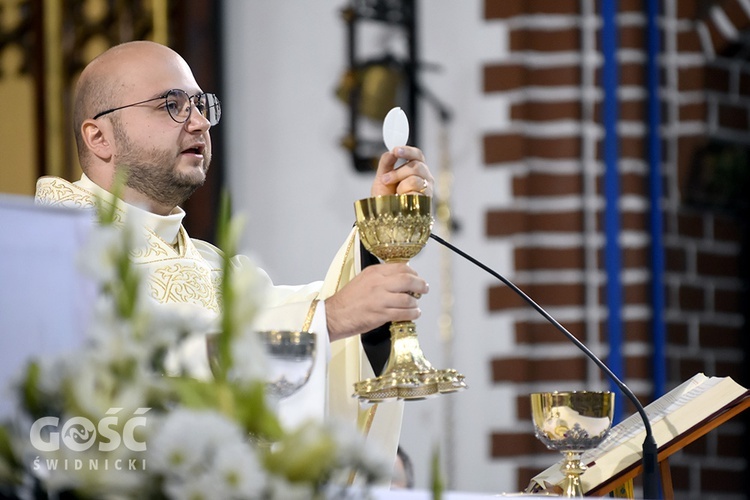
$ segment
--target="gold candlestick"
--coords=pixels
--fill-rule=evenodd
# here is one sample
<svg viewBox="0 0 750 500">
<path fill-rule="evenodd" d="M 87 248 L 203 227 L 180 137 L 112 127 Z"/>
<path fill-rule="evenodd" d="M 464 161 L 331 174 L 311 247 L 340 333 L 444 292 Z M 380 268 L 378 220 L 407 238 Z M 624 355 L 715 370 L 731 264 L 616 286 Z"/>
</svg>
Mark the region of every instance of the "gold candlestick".
<svg viewBox="0 0 750 500">
<path fill-rule="evenodd" d="M 421 251 L 429 237 L 433 222 L 430 197 L 414 194 L 371 197 L 355 202 L 356 223 L 362 243 L 369 252 L 387 263 L 407 262 Z M 391 339 L 391 351 L 387 365 L 380 376 L 363 380 L 355 384 L 355 395 L 361 399 L 373 402 L 395 399 L 416 400 L 437 394 L 454 392 L 466 388 L 463 375 L 452 369 L 436 370 L 424 356 L 418 341 L 415 322 L 410 321 L 392 322 L 390 327 Z"/>
</svg>

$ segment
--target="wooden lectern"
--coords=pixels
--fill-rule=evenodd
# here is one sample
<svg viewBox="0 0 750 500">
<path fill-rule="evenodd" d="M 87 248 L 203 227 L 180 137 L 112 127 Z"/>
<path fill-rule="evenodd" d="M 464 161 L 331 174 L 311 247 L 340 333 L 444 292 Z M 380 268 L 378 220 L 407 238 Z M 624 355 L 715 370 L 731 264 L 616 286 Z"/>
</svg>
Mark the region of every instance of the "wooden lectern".
<svg viewBox="0 0 750 500">
<path fill-rule="evenodd" d="M 664 500 L 674 500 L 674 495 L 670 469 L 668 460 L 670 456 L 742 412 L 750 406 L 750 389 L 741 396 L 725 406 L 687 431 L 679 435 L 674 439 L 658 448 L 658 461 Z M 586 492 L 586 496 L 604 496 L 612 493 L 617 497 L 632 497 L 632 480 L 642 472 L 642 462 L 640 460 L 594 488 Z"/>
<path fill-rule="evenodd" d="M 750 390 L 738 384 L 729 377 L 709 377 L 699 373 L 645 407 L 658 449 L 657 460 L 659 465 L 664 498 L 668 500 L 675 498 L 668 458 L 673 454 L 750 407 Z M 612 428 L 609 436 L 598 447 L 586 451 L 581 458 L 587 468 L 580 477 L 583 493 L 587 496 L 602 496 L 611 493 L 617 497 L 633 498 L 632 480 L 642 472 L 642 444 L 646 435 L 644 423 L 638 414 L 634 414 Z M 560 486 L 564 479 L 559 462 L 533 478 L 527 491 L 531 493 L 548 490 L 552 486 Z"/>
</svg>

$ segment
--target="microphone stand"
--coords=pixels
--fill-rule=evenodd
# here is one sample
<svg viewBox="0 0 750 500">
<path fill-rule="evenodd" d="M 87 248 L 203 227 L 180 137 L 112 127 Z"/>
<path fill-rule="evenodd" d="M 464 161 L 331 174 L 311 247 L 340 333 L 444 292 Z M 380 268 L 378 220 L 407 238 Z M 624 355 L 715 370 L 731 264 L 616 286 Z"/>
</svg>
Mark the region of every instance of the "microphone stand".
<svg viewBox="0 0 750 500">
<path fill-rule="evenodd" d="M 599 367 L 617 386 L 624 395 L 632 402 L 643 421 L 646 433 L 642 448 L 643 486 L 643 494 L 645 499 L 654 499 L 661 498 L 658 491 L 657 460 L 658 450 L 648 417 L 643 406 L 628 386 L 627 386 L 612 372 L 610 368 L 579 340 L 525 293 L 510 281 L 484 264 L 431 232 L 430 237 L 487 272 L 499 280 L 514 291 L 562 333 Z"/>
</svg>

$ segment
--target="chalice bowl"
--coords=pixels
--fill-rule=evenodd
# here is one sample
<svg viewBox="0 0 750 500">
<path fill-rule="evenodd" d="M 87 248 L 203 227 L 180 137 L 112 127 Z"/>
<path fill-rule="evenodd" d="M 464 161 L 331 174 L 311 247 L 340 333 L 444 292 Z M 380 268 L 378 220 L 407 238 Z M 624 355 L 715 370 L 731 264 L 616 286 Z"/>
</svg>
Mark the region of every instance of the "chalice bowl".
<svg viewBox="0 0 750 500">
<path fill-rule="evenodd" d="M 263 347 L 268 361 L 265 372 L 266 391 L 272 397 L 278 400 L 285 398 L 293 394 L 306 384 L 310 377 L 313 368 L 316 349 L 316 333 L 301 331 L 271 330 L 257 332 L 260 343 Z M 207 335 L 207 347 L 209 363 L 213 370 L 218 362 L 217 334 Z"/>
<path fill-rule="evenodd" d="M 565 456 L 560 469 L 565 477 L 561 486 L 565 497 L 583 497 L 580 475 L 587 469 L 581 461 L 581 456 L 584 451 L 597 447 L 608 435 L 612 425 L 614 406 L 614 392 L 575 391 L 573 392 L 547 392 L 531 394 L 532 417 L 536 436 L 549 449 L 561 452 Z"/>
<path fill-rule="evenodd" d="M 316 349 L 316 333 L 301 331 L 262 331 L 258 333 L 265 348 L 269 361 L 266 381 L 268 394 L 281 400 L 293 394 L 306 384 L 311 374 L 313 368 Z"/>
<path fill-rule="evenodd" d="M 429 238 L 433 222 L 430 197 L 416 194 L 373 196 L 355 202 L 356 223 L 362 243 L 367 250 L 386 263 L 407 262 L 421 251 Z M 465 388 L 464 376 L 453 369 L 436 370 L 425 357 L 419 344 L 415 325 L 413 321 L 392 322 L 390 327 L 391 349 L 387 365 L 380 376 L 359 381 L 354 386 L 355 395 L 362 400 L 377 402 L 396 399 L 415 400 L 442 393 L 451 393 Z"/>
</svg>

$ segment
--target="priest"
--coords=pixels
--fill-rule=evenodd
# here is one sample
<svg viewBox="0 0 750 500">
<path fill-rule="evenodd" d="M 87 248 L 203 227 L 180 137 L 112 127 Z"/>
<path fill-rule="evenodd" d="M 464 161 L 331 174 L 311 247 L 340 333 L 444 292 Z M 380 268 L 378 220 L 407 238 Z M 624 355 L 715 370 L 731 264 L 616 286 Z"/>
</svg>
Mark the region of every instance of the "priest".
<svg viewBox="0 0 750 500">
<path fill-rule="evenodd" d="M 89 208 L 105 202 L 114 205 L 116 218 L 138 217 L 148 246 L 131 257 L 145 272 L 151 299 L 167 307 L 171 304 L 189 305 L 218 316 L 220 312 L 219 291 L 221 253 L 213 244 L 190 238 L 181 222 L 186 213 L 179 206 L 204 182 L 211 159 L 210 128 L 220 122 L 222 105 L 216 95 L 202 91 L 184 59 L 168 47 L 150 41 L 136 41 L 115 46 L 94 59 L 82 72 L 76 86 L 73 114 L 76 144 L 83 176 L 73 183 L 57 177 L 42 177 L 37 181 L 36 201 L 43 205 Z M 323 281 L 301 286 L 277 286 L 260 270 L 270 289 L 256 323 L 259 329 L 309 330 L 318 334 L 317 360 L 310 381 L 296 394 L 281 403 L 280 414 L 287 425 L 301 425 L 305 418 L 341 418 L 358 426 L 375 448 L 395 460 L 403 409 L 400 401 L 368 406 L 351 397 L 354 382 L 380 373 L 389 352 L 388 321 L 413 321 L 419 317 L 418 297 L 428 292 L 428 284 L 406 264 L 382 264 L 362 249 L 354 229 L 335 257 Z M 370 195 L 416 193 L 432 196 L 434 180 L 419 149 L 404 146 L 382 154 Z M 203 332 L 196 332 L 199 341 L 191 362 L 206 365 Z M 125 170 L 126 184 L 117 200 L 110 193 L 118 171 Z M 253 266 L 248 258 L 239 254 L 232 261 L 235 266 Z M 407 162 L 401 168 L 393 169 L 399 159 Z"/>
</svg>

